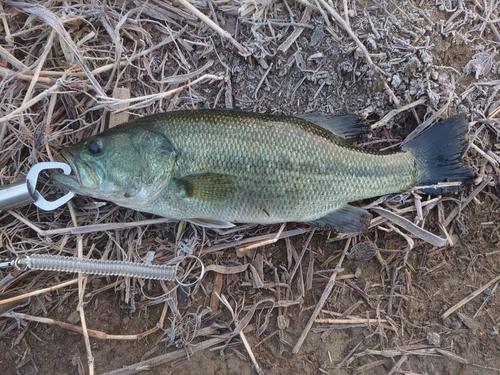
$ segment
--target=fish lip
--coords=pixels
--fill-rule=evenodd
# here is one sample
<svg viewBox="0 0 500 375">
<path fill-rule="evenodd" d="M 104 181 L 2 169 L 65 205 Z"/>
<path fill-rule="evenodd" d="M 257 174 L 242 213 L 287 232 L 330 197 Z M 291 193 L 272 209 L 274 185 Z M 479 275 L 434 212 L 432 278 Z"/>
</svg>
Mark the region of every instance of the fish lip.
<svg viewBox="0 0 500 375">
<path fill-rule="evenodd" d="M 81 176 L 78 168 L 76 165 L 76 161 L 79 160 L 83 162 L 82 160 L 73 153 L 72 153 L 70 148 L 67 148 L 61 152 L 61 156 L 64 158 L 71 168 L 73 174 L 67 176 L 73 178 L 78 184 L 78 185 L 82 186 Z"/>
<path fill-rule="evenodd" d="M 80 189 L 84 190 L 91 189 L 95 189 L 99 187 L 102 180 L 102 175 L 97 167 L 93 163 L 89 163 L 85 161 L 80 157 L 79 157 L 77 152 L 70 146 L 61 152 L 61 155 L 65 160 L 72 170 L 72 174 L 65 176 L 76 182 Z M 81 173 L 87 170 L 95 176 L 97 177 L 98 181 L 96 181 L 90 186 L 85 186 L 82 177 Z"/>
</svg>

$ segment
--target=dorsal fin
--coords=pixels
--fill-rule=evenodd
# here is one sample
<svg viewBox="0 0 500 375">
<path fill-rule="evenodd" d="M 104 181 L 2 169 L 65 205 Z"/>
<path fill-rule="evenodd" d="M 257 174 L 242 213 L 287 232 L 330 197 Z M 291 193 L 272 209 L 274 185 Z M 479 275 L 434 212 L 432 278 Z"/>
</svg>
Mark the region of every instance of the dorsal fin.
<svg viewBox="0 0 500 375">
<path fill-rule="evenodd" d="M 313 123 L 323 128 L 328 130 L 339 137 L 348 140 L 353 140 L 362 135 L 367 133 L 370 129 L 364 121 L 359 116 L 353 115 L 336 116 L 332 115 L 325 115 L 317 113 L 309 113 L 305 114 L 298 114 L 293 116 Z"/>
</svg>

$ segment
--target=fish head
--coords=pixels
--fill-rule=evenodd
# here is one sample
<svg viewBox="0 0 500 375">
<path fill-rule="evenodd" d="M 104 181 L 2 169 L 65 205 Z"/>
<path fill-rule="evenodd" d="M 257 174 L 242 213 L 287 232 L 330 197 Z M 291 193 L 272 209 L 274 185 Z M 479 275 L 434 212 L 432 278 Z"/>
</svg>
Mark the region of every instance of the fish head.
<svg viewBox="0 0 500 375">
<path fill-rule="evenodd" d="M 158 196 L 169 181 L 177 154 L 169 140 L 162 134 L 154 130 L 139 128 L 132 128 L 116 132 L 114 128 L 108 131 L 89 138 L 70 146 L 60 154 L 72 168 L 73 174 L 69 175 L 59 174 L 54 174 L 51 180 L 56 186 L 73 192 L 77 194 L 107 200 L 123 206 L 139 209 L 148 205 Z"/>
</svg>

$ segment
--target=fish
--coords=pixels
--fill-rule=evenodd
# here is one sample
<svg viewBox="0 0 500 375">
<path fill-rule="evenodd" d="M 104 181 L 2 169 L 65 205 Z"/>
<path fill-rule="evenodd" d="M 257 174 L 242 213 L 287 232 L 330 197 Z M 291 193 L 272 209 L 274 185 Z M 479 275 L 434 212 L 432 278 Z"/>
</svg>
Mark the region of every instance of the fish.
<svg viewBox="0 0 500 375">
<path fill-rule="evenodd" d="M 313 113 L 290 116 L 282 116 L 230 110 L 183 110 L 149 115 L 112 128 L 68 147 L 61 154 L 74 171 L 70 175 L 55 174 L 50 178 L 56 186 L 80 195 L 113 202 L 119 206 L 212 228 L 229 228 L 239 223 L 272 224 L 286 222 L 305 223 L 314 227 L 348 233 L 365 233 L 373 216 L 367 211 L 350 203 L 374 197 L 407 191 L 416 186 L 431 186 L 434 194 L 442 191 L 438 184 L 442 182 L 457 182 L 461 185 L 468 185 L 474 178 L 473 172 L 461 157 L 467 146 L 468 123 L 464 115 L 457 115 L 432 126 L 397 150 L 389 152 L 371 151 L 352 146 L 352 140 L 367 132 L 367 125 L 355 115 L 337 116 Z"/>
</svg>

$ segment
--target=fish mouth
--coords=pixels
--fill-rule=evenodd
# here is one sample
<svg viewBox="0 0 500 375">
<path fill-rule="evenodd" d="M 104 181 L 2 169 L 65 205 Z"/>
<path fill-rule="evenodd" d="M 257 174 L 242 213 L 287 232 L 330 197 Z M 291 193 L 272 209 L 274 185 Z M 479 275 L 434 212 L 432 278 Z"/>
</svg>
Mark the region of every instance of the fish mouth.
<svg viewBox="0 0 500 375">
<path fill-rule="evenodd" d="M 72 174 L 67 175 L 65 174 L 53 174 L 51 177 L 51 182 L 57 187 L 66 189 L 75 193 L 92 190 L 98 188 L 101 180 L 99 175 L 93 166 L 85 162 L 68 148 L 61 152 L 61 155 L 71 168 Z"/>
<path fill-rule="evenodd" d="M 66 161 L 69 164 L 74 175 L 68 175 L 68 178 L 69 177 L 76 181 L 80 186 L 81 184 L 81 178 L 79 169 L 76 164 L 75 159 L 76 161 L 76 157 L 75 155 L 71 153 L 70 149 L 68 148 L 61 153 L 61 155 Z"/>
</svg>

